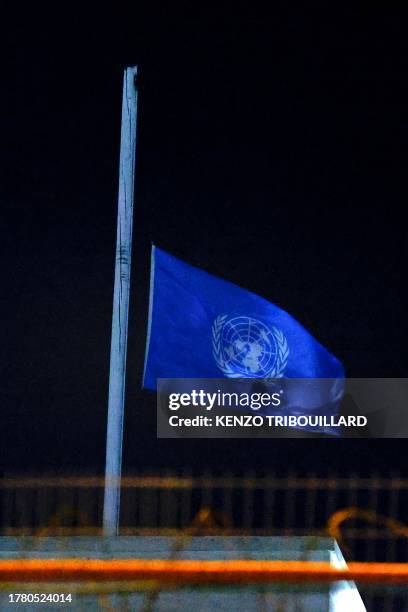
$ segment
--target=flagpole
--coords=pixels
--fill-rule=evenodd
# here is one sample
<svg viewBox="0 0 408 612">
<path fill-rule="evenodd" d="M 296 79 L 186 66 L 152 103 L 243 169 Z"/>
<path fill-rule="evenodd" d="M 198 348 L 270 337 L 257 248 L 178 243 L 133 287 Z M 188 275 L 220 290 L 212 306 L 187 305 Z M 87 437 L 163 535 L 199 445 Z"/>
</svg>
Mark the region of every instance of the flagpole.
<svg viewBox="0 0 408 612">
<path fill-rule="evenodd" d="M 123 85 L 122 116 L 120 152 L 119 183 L 116 251 L 111 343 L 107 434 L 103 524 L 103 531 L 106 536 L 118 535 L 119 526 L 120 496 L 120 480 L 121 476 L 125 386 L 129 298 L 131 261 L 133 210 L 136 138 L 137 96 L 137 89 L 135 81 L 138 67 L 125 68 Z"/>
</svg>

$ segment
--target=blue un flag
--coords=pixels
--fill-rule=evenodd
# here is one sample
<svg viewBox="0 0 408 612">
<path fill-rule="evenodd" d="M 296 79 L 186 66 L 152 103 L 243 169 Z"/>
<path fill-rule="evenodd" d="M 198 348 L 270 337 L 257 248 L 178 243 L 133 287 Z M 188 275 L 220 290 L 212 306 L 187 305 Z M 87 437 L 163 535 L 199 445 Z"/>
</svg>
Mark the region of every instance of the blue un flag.
<svg viewBox="0 0 408 612">
<path fill-rule="evenodd" d="M 343 367 L 339 360 L 321 345 L 306 329 L 289 314 L 274 304 L 251 292 L 207 273 L 180 260 L 153 246 L 151 266 L 151 281 L 148 332 L 144 373 L 144 387 L 156 390 L 157 378 L 299 378 L 344 379 Z"/>
</svg>

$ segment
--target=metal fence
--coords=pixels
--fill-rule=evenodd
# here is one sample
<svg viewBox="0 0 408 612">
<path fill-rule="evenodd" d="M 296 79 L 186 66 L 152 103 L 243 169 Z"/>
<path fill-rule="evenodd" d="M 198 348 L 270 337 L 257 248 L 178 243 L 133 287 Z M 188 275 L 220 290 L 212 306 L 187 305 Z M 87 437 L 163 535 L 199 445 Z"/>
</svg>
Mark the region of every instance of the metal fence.
<svg viewBox="0 0 408 612">
<path fill-rule="evenodd" d="M 311 475 L 302 478 L 292 474 L 284 476 L 259 476 L 251 473 L 240 476 L 228 474 L 217 476 L 206 474 L 200 476 L 167 474 L 130 476 L 122 479 L 121 534 L 167 533 L 190 528 L 201 516 L 200 533 L 217 533 L 287 535 L 320 535 L 329 533 L 339 540 L 347 560 L 376 561 L 406 561 L 408 554 L 408 529 L 404 526 L 408 521 L 408 480 L 395 475 L 389 478 L 372 476 L 368 478 L 358 476 L 321 478 Z M 0 480 L 0 526 L 2 535 L 41 534 L 101 534 L 104 480 L 96 477 L 23 477 L 9 476 Z"/>
</svg>

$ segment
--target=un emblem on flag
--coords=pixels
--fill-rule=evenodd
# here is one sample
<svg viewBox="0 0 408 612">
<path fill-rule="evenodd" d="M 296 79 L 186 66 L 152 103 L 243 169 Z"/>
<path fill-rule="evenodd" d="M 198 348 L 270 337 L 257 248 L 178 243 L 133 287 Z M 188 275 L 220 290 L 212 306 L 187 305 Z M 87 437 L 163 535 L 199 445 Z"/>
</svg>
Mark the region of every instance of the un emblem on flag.
<svg viewBox="0 0 408 612">
<path fill-rule="evenodd" d="M 217 365 L 224 375 L 230 378 L 244 378 L 248 377 L 259 378 L 278 378 L 283 376 L 288 361 L 289 349 L 287 341 L 282 331 L 274 326 L 270 328 L 262 322 L 253 318 L 245 316 L 231 317 L 227 315 L 221 315 L 216 318 L 213 324 L 212 333 L 213 354 Z"/>
</svg>

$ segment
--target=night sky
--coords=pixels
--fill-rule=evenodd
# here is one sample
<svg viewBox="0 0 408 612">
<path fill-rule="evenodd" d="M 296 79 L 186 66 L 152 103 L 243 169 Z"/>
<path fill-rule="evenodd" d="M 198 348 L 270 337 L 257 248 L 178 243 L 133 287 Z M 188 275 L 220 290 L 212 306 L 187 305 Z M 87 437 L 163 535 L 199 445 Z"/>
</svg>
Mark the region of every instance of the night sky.
<svg viewBox="0 0 408 612">
<path fill-rule="evenodd" d="M 406 276 L 407 228 L 404 218 L 407 196 L 408 101 L 406 28 L 402 15 L 358 12 L 275 8 L 268 14 L 248 10 L 249 3 L 236 2 L 213 9 L 163 3 L 155 11 L 118 4 L 108 12 L 100 4 L 94 13 L 60 4 L 54 13 L 8 14 L 1 97 L 1 267 L 2 271 L 0 368 L 1 432 L 1 470 L 8 472 L 99 472 L 104 470 L 109 356 L 116 227 L 120 124 L 123 67 L 138 63 L 140 70 L 133 259 L 124 455 L 124 471 L 189 468 L 199 471 L 224 469 L 344 471 L 404 470 L 405 440 L 156 440 L 155 394 L 140 390 L 146 331 L 150 245 L 151 241 L 182 259 L 262 295 L 288 311 L 344 363 L 348 377 L 404 377 L 407 370 Z"/>
</svg>

